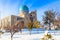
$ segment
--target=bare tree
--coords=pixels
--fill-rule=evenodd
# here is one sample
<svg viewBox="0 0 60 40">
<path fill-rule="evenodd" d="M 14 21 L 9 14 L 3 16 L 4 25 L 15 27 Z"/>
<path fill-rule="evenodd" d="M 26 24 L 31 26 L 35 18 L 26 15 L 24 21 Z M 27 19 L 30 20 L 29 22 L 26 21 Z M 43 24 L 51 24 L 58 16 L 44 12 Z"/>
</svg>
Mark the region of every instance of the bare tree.
<svg viewBox="0 0 60 40">
<path fill-rule="evenodd" d="M 48 24 L 49 26 L 49 30 L 51 30 L 51 24 L 54 24 L 55 18 L 55 12 L 54 12 L 50 10 L 46 11 L 45 10 L 45 15 L 43 20 L 44 22 L 44 24 Z"/>
<path fill-rule="evenodd" d="M 23 27 L 20 26 L 22 26 L 21 23 L 22 25 L 21 21 L 18 21 L 11 26 L 9 24 L 5 27 L 4 28 L 5 30 L 11 33 L 11 40 L 13 40 L 13 36 L 17 31 L 18 33 L 20 29 L 20 32 Z M 18 26 L 19 24 L 19 28 Z"/>
</svg>

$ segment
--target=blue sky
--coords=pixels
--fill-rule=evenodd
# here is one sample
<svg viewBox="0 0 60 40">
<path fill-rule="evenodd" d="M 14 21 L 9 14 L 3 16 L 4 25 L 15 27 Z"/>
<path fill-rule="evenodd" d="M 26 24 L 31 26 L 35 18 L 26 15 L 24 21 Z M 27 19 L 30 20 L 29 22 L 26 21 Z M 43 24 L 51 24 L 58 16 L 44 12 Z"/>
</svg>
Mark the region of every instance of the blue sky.
<svg viewBox="0 0 60 40">
<path fill-rule="evenodd" d="M 43 14 L 44 16 L 44 11 L 52 9 L 59 11 L 60 11 L 60 0 L 0 0 L 0 18 L 3 18 L 10 15 L 18 15 L 19 14 L 19 10 L 22 5 L 27 5 L 29 9 L 30 12 L 36 10 L 37 10 L 37 18 L 40 22 L 42 19 Z"/>
</svg>

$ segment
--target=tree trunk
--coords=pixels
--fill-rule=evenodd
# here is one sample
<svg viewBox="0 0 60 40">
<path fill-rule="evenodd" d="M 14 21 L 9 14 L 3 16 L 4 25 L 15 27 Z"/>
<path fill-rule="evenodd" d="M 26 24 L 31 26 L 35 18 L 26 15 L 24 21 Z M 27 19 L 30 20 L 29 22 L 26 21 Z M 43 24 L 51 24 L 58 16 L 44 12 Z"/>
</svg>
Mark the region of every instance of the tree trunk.
<svg viewBox="0 0 60 40">
<path fill-rule="evenodd" d="M 22 28 L 19 29 L 20 33 L 21 35 L 22 33 Z"/>
<path fill-rule="evenodd" d="M 30 31 L 30 36 L 31 34 L 31 29 Z"/>
<path fill-rule="evenodd" d="M 1 35 L 0 33 L 0 37 L 1 39 Z"/>
<path fill-rule="evenodd" d="M 11 32 L 11 40 L 13 40 L 13 35 L 15 34 Z"/>
<path fill-rule="evenodd" d="M 56 32 L 55 27 L 55 22 L 54 24 L 55 20 L 53 23 L 54 28 L 53 26 L 54 30 L 54 36 L 55 34 L 55 30 Z"/>
<path fill-rule="evenodd" d="M 38 30 L 39 31 L 37 27 L 37 32 L 38 33 L 39 33 Z"/>
<path fill-rule="evenodd" d="M 49 24 L 49 30 L 51 30 L 50 23 Z"/>
<path fill-rule="evenodd" d="M 11 33 L 11 40 L 13 40 L 13 35 Z"/>
<path fill-rule="evenodd" d="M 22 34 L 22 30 L 20 30 L 21 35 Z"/>
<path fill-rule="evenodd" d="M 11 34 L 11 40 L 13 40 L 13 36 Z"/>
</svg>

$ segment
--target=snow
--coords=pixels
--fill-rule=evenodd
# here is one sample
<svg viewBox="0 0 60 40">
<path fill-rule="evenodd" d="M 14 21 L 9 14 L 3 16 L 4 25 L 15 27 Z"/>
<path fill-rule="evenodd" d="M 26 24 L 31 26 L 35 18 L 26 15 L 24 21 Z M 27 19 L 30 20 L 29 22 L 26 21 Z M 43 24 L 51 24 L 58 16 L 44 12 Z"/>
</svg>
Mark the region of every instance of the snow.
<svg viewBox="0 0 60 40">
<path fill-rule="evenodd" d="M 49 33 L 52 35 L 55 40 L 60 40 L 60 31 L 34 31 L 30 32 L 32 33 L 30 36 L 29 32 L 30 33 L 29 31 L 24 31 L 21 33 L 19 32 L 15 34 L 14 33 L 13 40 L 41 40 L 41 38 L 42 38 L 44 34 Z M 5 33 L 0 36 L 0 40 L 11 40 L 10 35 L 11 37 L 10 33 Z M 55 32 L 55 33 L 54 34 L 54 32 Z"/>
</svg>

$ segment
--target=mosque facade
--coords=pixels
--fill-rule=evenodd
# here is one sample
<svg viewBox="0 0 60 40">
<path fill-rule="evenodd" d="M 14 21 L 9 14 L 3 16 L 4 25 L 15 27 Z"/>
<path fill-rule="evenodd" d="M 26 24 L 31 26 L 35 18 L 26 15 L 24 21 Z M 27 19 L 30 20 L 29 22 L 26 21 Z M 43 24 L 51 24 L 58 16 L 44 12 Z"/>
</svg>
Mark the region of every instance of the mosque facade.
<svg viewBox="0 0 60 40">
<path fill-rule="evenodd" d="M 9 25 L 11 26 L 19 20 L 23 22 L 24 23 L 24 27 L 26 27 L 27 23 L 31 21 L 31 20 L 36 21 L 37 19 L 37 14 L 35 9 L 35 11 L 31 11 L 29 14 L 29 8 L 25 5 L 24 5 L 20 7 L 20 12 L 17 16 L 13 15 L 8 16 L 0 20 L 0 29 L 2 26 L 2 28 Z"/>
</svg>

